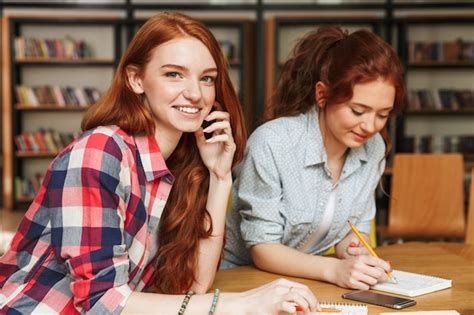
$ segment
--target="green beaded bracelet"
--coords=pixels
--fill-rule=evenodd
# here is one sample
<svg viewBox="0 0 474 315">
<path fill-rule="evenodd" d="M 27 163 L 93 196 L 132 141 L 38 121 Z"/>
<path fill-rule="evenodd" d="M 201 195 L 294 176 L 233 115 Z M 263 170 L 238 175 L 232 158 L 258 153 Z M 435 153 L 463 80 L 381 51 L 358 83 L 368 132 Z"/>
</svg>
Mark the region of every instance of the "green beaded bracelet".
<svg viewBox="0 0 474 315">
<path fill-rule="evenodd" d="M 194 293 L 194 292 L 190 290 L 190 291 L 187 292 L 184 298 L 179 311 L 178 314 L 179 315 L 183 315 L 185 311 L 190 299 Z"/>
<path fill-rule="evenodd" d="M 209 311 L 208 315 L 213 315 L 214 312 L 217 304 L 218 303 L 219 293 L 220 295 L 220 291 L 217 287 L 214 291 L 213 301 L 212 302 L 211 307 Z"/>
</svg>

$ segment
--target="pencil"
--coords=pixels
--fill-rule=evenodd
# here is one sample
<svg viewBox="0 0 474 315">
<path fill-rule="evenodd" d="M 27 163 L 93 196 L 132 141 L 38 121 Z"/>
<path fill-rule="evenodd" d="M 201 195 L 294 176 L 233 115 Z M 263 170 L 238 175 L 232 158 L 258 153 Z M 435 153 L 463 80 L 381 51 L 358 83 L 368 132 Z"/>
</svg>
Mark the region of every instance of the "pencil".
<svg viewBox="0 0 474 315">
<path fill-rule="evenodd" d="M 367 249 L 372 256 L 377 257 L 379 257 L 378 256 L 372 248 L 367 242 L 364 237 L 363 237 L 355 226 L 348 220 L 348 222 L 352 230 L 356 235 L 362 243 Z M 392 272 L 386 272 L 387 276 L 391 279 L 393 283 L 397 284 L 398 283 Z"/>
</svg>

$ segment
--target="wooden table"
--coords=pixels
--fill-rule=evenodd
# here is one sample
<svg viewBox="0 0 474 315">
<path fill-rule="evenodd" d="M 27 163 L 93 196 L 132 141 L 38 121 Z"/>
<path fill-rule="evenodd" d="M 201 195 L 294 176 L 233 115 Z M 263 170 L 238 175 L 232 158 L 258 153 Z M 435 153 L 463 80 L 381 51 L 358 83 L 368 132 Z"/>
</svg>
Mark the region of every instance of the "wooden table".
<svg viewBox="0 0 474 315">
<path fill-rule="evenodd" d="M 463 314 L 474 314 L 474 249 L 473 245 L 455 244 L 423 243 L 405 243 L 405 244 L 385 246 L 376 248 L 376 252 L 384 259 L 391 261 L 394 269 L 444 277 L 454 280 L 452 288 L 416 297 L 417 305 L 407 308 L 406 311 L 429 310 L 444 310 L 453 309 Z M 249 266 L 218 271 L 213 287 L 230 292 L 239 292 L 259 286 L 282 276 L 261 271 Z M 285 277 L 305 284 L 309 286 L 321 302 L 351 302 L 341 298 L 341 294 L 350 291 L 328 283 L 297 278 Z M 368 304 L 370 314 L 377 314 L 381 312 L 396 311 L 391 309 Z"/>
</svg>

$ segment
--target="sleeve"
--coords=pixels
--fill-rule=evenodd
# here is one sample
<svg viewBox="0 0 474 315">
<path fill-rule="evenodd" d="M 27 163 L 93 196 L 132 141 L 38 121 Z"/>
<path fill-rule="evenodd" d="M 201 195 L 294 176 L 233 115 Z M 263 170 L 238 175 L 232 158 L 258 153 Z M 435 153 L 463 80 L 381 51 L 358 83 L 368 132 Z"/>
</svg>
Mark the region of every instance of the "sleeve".
<svg viewBox="0 0 474 315">
<path fill-rule="evenodd" d="M 370 235 L 371 225 L 371 221 L 374 219 L 376 211 L 376 189 L 380 182 L 382 176 L 385 169 L 386 161 L 384 156 L 385 154 L 385 144 L 381 136 L 378 135 L 374 137 L 373 148 L 370 153 L 374 157 L 370 163 L 370 168 L 368 173 L 369 179 L 369 192 L 367 195 L 369 196 L 366 202 L 365 209 L 366 209 L 362 214 L 361 220 L 355 225 L 360 231 Z"/>
<path fill-rule="evenodd" d="M 275 148 L 270 144 L 268 140 L 272 136 L 258 131 L 257 129 L 247 147 L 248 152 L 241 166 L 238 181 L 236 187 L 237 209 L 241 216 L 241 223 L 240 227 L 242 237 L 247 247 L 262 243 L 280 243 L 283 236 L 285 220 L 282 214 L 283 206 L 281 198 L 282 192 L 280 176 L 276 162 L 274 158 Z"/>
<path fill-rule="evenodd" d="M 128 278 L 129 261 L 124 238 L 125 204 L 124 200 L 128 200 L 125 194 L 127 182 L 127 168 L 120 147 L 110 134 L 94 133 L 82 139 L 69 148 L 69 152 L 60 156 L 54 161 L 47 184 L 46 197 L 42 206 L 48 208 L 51 220 L 51 240 L 57 257 L 64 262 L 71 279 L 71 289 L 75 307 L 80 313 L 101 314 L 120 314 L 132 290 L 128 285 Z"/>
</svg>

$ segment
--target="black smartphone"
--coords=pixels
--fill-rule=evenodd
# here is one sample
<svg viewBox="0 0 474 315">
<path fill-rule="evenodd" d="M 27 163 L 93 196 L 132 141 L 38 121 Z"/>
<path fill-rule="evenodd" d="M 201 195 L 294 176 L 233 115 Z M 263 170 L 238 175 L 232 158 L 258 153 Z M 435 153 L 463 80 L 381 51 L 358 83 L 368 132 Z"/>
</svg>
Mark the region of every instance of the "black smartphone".
<svg viewBox="0 0 474 315">
<path fill-rule="evenodd" d="M 215 120 L 208 121 L 204 120 L 203 119 L 202 128 L 204 129 L 206 128 L 215 122 Z M 213 133 L 206 133 L 205 131 L 204 135 L 206 140 L 210 139 L 213 135 Z M 210 113 L 216 109 L 216 108 L 217 107 L 213 106 L 210 112 Z"/>
<path fill-rule="evenodd" d="M 408 299 L 377 293 L 371 291 L 365 290 L 361 290 L 359 291 L 354 291 L 346 293 L 342 295 L 343 298 L 377 305 L 395 309 L 400 309 L 415 305 L 416 301 L 412 299 Z"/>
</svg>

